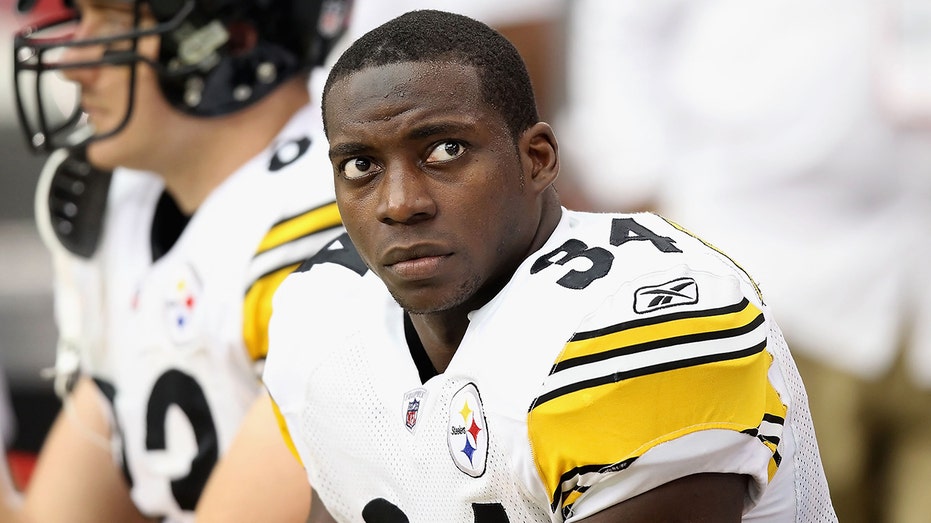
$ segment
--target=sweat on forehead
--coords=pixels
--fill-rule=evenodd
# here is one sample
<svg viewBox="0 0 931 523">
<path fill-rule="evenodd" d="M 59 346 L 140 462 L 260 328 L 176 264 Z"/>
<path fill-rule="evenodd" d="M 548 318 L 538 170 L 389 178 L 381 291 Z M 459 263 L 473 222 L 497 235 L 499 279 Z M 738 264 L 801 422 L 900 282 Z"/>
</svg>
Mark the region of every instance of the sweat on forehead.
<svg viewBox="0 0 931 523">
<path fill-rule="evenodd" d="M 539 120 L 533 90 L 525 64 L 515 47 L 502 35 L 482 22 L 458 14 L 433 10 L 419 10 L 406 13 L 370 31 L 355 41 L 342 55 L 330 71 L 323 92 L 323 105 L 326 109 L 328 93 L 336 82 L 353 73 L 366 68 L 402 62 L 452 62 L 476 67 L 483 97 L 489 106 L 498 108 L 510 131 L 515 137 Z M 324 110 L 324 127 L 326 132 L 326 115 Z"/>
</svg>

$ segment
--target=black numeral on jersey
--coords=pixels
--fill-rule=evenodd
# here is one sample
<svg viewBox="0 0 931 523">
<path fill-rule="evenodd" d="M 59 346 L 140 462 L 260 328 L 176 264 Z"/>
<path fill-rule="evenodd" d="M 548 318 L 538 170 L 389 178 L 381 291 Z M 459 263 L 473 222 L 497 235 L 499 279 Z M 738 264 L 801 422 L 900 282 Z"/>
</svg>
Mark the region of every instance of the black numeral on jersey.
<svg viewBox="0 0 931 523">
<path fill-rule="evenodd" d="M 153 450 L 166 450 L 166 424 L 169 407 L 173 405 L 179 407 L 189 421 L 194 432 L 198 450 L 192 461 L 188 475 L 171 481 L 171 488 L 174 498 L 182 509 L 189 511 L 194 510 L 210 474 L 218 459 L 219 452 L 216 429 L 207 400 L 201 387 L 194 378 L 180 371 L 172 369 L 162 374 L 155 384 L 149 400 L 146 419 L 146 449 Z"/>
<path fill-rule="evenodd" d="M 650 241 L 656 248 L 662 252 L 683 252 L 674 245 L 675 241 L 671 238 L 658 235 L 649 229 L 643 226 L 631 218 L 617 218 L 612 220 L 612 224 L 610 238 L 610 245 L 619 246 L 629 241 Z"/>
<path fill-rule="evenodd" d="M 204 391 L 194 378 L 180 371 L 172 369 L 162 374 L 156 382 L 151 392 L 146 413 L 146 449 L 153 451 L 167 451 L 166 425 L 169 408 L 173 405 L 177 406 L 188 420 L 193 430 L 198 447 L 197 453 L 192 459 L 189 473 L 184 477 L 170 481 L 172 493 L 180 509 L 193 512 L 201 495 L 210 474 L 218 459 L 219 449 L 216 429 Z M 97 385 L 112 405 L 118 394 L 113 384 L 97 378 L 93 378 Z M 124 443 L 123 448 L 123 471 L 129 486 L 133 487 L 133 483 Z M 118 418 L 116 430 L 122 430 Z"/>
<path fill-rule="evenodd" d="M 558 284 L 571 289 L 583 289 L 594 281 L 607 275 L 613 263 L 614 255 L 605 249 L 600 247 L 589 248 L 584 242 L 576 239 L 570 239 L 557 249 L 542 256 L 535 261 L 531 268 L 531 274 L 535 274 L 554 264 L 563 265 L 572 260 L 579 258 L 588 259 L 591 263 L 591 267 L 586 271 L 572 270 L 556 281 Z"/>
<path fill-rule="evenodd" d="M 572 269 L 555 282 L 565 288 L 582 290 L 596 280 L 607 275 L 613 264 L 615 257 L 612 253 L 601 247 L 590 247 L 579 239 L 569 239 L 558 248 L 539 257 L 531 267 L 531 274 L 535 274 L 554 265 L 562 266 L 571 261 L 582 258 L 587 259 L 591 266 L 585 270 Z M 659 235 L 630 218 L 617 218 L 612 220 L 609 242 L 613 246 L 620 246 L 630 241 L 649 241 L 659 250 L 666 253 L 683 252 L 675 246 L 675 239 Z"/>
<path fill-rule="evenodd" d="M 363 520 L 367 523 L 409 523 L 409 520 L 405 513 L 398 507 L 390 502 L 382 498 L 378 498 L 367 503 L 362 512 Z"/>
<path fill-rule="evenodd" d="M 498 503 L 473 503 L 472 505 L 475 523 L 507 523 L 509 522 L 507 514 L 502 504 Z"/>
<path fill-rule="evenodd" d="M 403 511 L 395 505 L 381 497 L 369 502 L 363 509 L 362 514 L 363 520 L 367 523 L 409 523 L 409 519 Z M 475 523 L 509 523 L 505 508 L 499 503 L 491 503 L 485 504 L 473 503 L 472 505 Z"/>
</svg>

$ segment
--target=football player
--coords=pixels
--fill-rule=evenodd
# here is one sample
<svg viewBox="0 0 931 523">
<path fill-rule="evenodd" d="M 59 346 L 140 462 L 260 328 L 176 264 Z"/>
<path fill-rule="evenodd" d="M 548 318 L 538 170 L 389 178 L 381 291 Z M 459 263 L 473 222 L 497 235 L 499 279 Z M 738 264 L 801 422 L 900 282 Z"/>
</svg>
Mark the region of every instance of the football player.
<svg viewBox="0 0 931 523">
<path fill-rule="evenodd" d="M 779 330 L 754 281 L 728 257 L 675 224 L 653 214 L 588 214 L 564 209 L 553 186 L 560 168 L 553 129 L 539 120 L 528 75 L 517 51 L 499 33 L 467 17 L 435 11 L 415 11 L 398 17 L 358 39 L 333 66 L 323 91 L 324 122 L 340 212 L 347 231 L 286 279 L 276 293 L 265 380 L 316 493 L 336 521 L 835 521 L 802 384 Z M 610 169 L 611 150 L 604 153 L 590 168 Z"/>
<path fill-rule="evenodd" d="M 276 422 L 259 377 L 267 350 L 266 327 L 273 291 L 286 274 L 341 231 L 318 106 L 309 96 L 309 73 L 325 62 L 328 52 L 346 28 L 351 2 L 343 0 L 75 0 L 61 16 L 22 30 L 14 39 L 16 96 L 23 129 L 34 149 L 51 154 L 39 181 L 36 211 L 39 228 L 53 256 L 59 342 L 56 387 L 64 395 L 64 406 L 43 447 L 19 514 L 26 522 L 192 521 L 209 477 L 235 440 L 243 416 L 268 416 L 271 432 Z M 261 519 L 237 504 L 239 511 L 225 521 L 305 521 L 311 492 L 278 487 L 276 476 L 243 476 L 235 499 L 261 502 Z M 280 439 L 258 458 L 279 476 L 304 474 Z M 14 495 L 5 488 L 4 506 Z"/>
</svg>

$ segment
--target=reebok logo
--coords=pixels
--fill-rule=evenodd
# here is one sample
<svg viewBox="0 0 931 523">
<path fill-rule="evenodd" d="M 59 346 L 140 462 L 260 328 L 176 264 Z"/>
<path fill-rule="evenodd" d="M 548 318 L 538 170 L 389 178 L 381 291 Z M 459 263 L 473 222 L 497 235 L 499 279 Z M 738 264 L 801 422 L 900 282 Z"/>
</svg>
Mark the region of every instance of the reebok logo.
<svg viewBox="0 0 931 523">
<path fill-rule="evenodd" d="M 643 287 L 637 290 L 634 297 L 634 311 L 639 314 L 647 313 L 655 310 L 682 305 L 694 304 L 698 302 L 698 290 L 696 281 L 691 278 L 679 278 L 660 285 Z"/>
</svg>

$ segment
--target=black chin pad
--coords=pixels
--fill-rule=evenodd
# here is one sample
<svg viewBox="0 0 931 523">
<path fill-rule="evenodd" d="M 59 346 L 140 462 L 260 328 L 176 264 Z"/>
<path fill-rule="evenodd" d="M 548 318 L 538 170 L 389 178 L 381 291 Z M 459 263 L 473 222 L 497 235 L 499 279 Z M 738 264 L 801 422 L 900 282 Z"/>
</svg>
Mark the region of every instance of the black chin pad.
<svg viewBox="0 0 931 523">
<path fill-rule="evenodd" d="M 47 202 L 52 229 L 60 242 L 68 251 L 84 258 L 91 258 L 96 250 L 102 235 L 108 193 L 112 177 L 112 171 L 96 169 L 87 161 L 84 149 L 73 149 L 57 166 L 52 179 Z"/>
</svg>

